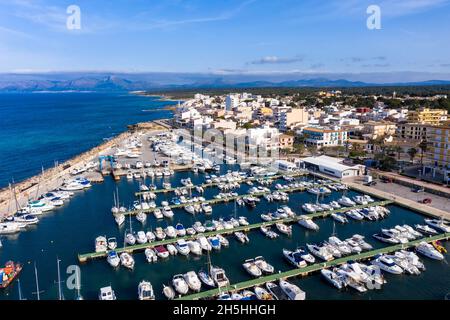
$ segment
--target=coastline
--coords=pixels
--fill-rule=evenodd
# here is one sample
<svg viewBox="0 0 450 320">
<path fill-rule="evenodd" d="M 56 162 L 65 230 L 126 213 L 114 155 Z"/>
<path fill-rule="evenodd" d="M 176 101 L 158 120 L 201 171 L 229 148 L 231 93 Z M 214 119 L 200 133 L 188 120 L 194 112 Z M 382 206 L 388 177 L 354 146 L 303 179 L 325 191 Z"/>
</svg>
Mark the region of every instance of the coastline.
<svg viewBox="0 0 450 320">
<path fill-rule="evenodd" d="M 63 162 L 57 166 L 45 170 L 41 173 L 30 177 L 15 184 L 14 187 L 15 194 L 13 199 L 12 194 L 9 187 L 0 188 L 0 216 L 2 217 L 10 215 L 14 213 L 16 209 L 10 210 L 15 207 L 15 200 L 21 206 L 28 202 L 29 199 L 37 198 L 48 190 L 52 190 L 60 187 L 65 180 L 72 177 L 70 172 L 74 169 L 83 165 L 91 161 L 98 161 L 96 158 L 119 144 L 126 139 L 132 136 L 134 132 L 141 130 L 146 131 L 151 131 L 166 130 L 169 128 L 157 122 L 165 119 L 144 122 L 128 125 L 126 131 L 122 132 L 108 140 L 103 142 L 96 146 Z M 39 195 L 39 188 L 42 190 Z"/>
</svg>

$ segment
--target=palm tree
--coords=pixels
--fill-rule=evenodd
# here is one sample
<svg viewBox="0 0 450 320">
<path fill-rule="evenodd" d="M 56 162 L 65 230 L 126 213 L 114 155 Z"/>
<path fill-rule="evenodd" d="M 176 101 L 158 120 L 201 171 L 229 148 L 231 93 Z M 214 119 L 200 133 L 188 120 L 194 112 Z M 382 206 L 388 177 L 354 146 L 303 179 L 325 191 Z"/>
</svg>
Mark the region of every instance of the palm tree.
<svg viewBox="0 0 450 320">
<path fill-rule="evenodd" d="M 422 140 L 419 145 L 419 147 L 421 151 L 421 158 L 420 163 L 423 164 L 423 157 L 425 152 L 427 152 L 428 148 L 428 142 L 426 140 Z"/>
<path fill-rule="evenodd" d="M 411 162 L 415 161 L 414 160 L 415 155 L 416 157 L 417 152 L 418 152 L 416 148 L 410 148 L 407 152 L 411 159 Z"/>
<path fill-rule="evenodd" d="M 400 160 L 401 152 L 402 154 L 403 150 L 401 146 L 397 145 L 394 148 L 394 150 L 397 154 L 397 160 Z"/>
</svg>

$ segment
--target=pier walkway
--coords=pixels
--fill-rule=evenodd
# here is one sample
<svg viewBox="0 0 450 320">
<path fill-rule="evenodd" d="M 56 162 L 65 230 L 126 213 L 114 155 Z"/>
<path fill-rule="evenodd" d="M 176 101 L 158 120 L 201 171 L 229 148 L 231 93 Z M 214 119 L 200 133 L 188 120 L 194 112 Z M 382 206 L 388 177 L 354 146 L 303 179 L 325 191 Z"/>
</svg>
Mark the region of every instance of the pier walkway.
<svg viewBox="0 0 450 320">
<path fill-rule="evenodd" d="M 403 244 L 395 245 L 369 251 L 354 255 L 344 257 L 327 262 L 313 264 L 303 268 L 300 268 L 287 271 L 234 284 L 226 287 L 218 288 L 181 297 L 176 300 L 196 300 L 216 296 L 222 292 L 233 292 L 264 284 L 271 281 L 276 281 L 280 279 L 286 279 L 298 276 L 305 276 L 312 272 L 318 271 L 325 268 L 328 268 L 343 264 L 351 260 L 355 261 L 364 260 L 373 257 L 378 254 L 383 254 L 390 253 L 395 251 L 412 247 L 423 241 L 428 242 L 439 240 L 448 240 L 450 237 L 450 233 L 445 233 L 434 236 L 419 239 Z"/>
<path fill-rule="evenodd" d="M 161 189 L 145 191 L 135 192 L 135 196 L 138 196 L 151 193 L 167 193 L 182 189 L 192 189 L 196 187 L 200 187 L 205 188 L 212 187 L 227 183 L 228 182 L 220 182 L 218 183 L 214 182 L 212 183 L 204 183 L 199 185 L 187 186 L 182 186 L 165 189 Z M 284 176 L 297 177 L 302 176 L 310 174 L 307 171 L 303 172 L 303 171 L 295 174 L 291 174 L 281 175 L 279 174 L 271 176 L 257 177 L 251 177 L 245 178 L 236 182 L 241 183 L 245 183 L 249 181 L 262 180 L 274 180 L 282 178 Z"/>
<path fill-rule="evenodd" d="M 147 248 L 153 248 L 160 245 L 164 245 L 176 243 L 176 241 L 182 239 L 187 240 L 195 240 L 199 236 L 203 236 L 207 237 L 219 234 L 226 235 L 241 231 L 248 231 L 265 226 L 269 226 L 278 223 L 294 223 L 302 219 L 299 215 L 294 217 L 253 224 L 246 226 L 241 226 L 231 229 L 225 229 L 212 231 L 194 235 L 189 235 L 182 237 L 177 237 L 149 243 L 139 244 L 115 249 L 116 253 L 127 252 L 131 253 L 135 251 L 141 251 Z M 388 200 L 384 201 L 376 202 L 366 205 L 360 205 L 352 207 L 346 207 L 334 210 L 320 212 L 304 215 L 305 216 L 311 218 L 324 218 L 329 216 L 333 213 L 345 212 L 354 209 L 362 208 L 379 205 L 380 206 L 384 206 L 392 203 L 393 201 Z M 97 258 L 103 258 L 107 257 L 107 252 L 92 252 L 94 253 L 79 254 L 77 259 L 81 262 L 85 262 Z"/>
</svg>

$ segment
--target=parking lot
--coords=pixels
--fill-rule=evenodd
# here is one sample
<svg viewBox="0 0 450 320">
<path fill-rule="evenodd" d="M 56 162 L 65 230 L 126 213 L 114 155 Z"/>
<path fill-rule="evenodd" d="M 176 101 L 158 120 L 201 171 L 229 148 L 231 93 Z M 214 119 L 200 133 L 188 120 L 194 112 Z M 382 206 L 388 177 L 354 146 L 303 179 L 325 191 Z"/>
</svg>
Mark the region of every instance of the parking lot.
<svg viewBox="0 0 450 320">
<path fill-rule="evenodd" d="M 432 203 L 428 205 L 441 210 L 449 212 L 450 208 L 450 199 L 440 196 L 426 192 L 418 192 L 420 193 L 413 192 L 411 188 L 395 183 L 386 183 L 376 180 L 377 184 L 371 187 L 385 192 L 391 193 L 393 195 L 401 197 L 418 202 L 418 201 L 429 197 L 432 201 Z"/>
</svg>

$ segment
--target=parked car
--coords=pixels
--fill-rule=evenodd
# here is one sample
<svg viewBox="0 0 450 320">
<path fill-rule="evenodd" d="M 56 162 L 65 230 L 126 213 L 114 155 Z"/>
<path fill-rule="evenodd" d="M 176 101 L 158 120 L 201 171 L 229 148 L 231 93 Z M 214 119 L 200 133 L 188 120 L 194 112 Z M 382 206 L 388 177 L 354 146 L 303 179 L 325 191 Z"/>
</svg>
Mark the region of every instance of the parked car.
<svg viewBox="0 0 450 320">
<path fill-rule="evenodd" d="M 374 186 L 378 183 L 375 181 L 371 181 L 363 184 L 366 186 Z"/>
<path fill-rule="evenodd" d="M 415 187 L 411 190 L 416 193 L 420 193 L 425 191 L 425 188 L 421 187 Z"/>
<path fill-rule="evenodd" d="M 426 198 L 422 200 L 419 200 L 420 203 L 426 204 L 430 204 L 432 201 L 432 199 L 428 198 Z"/>
<path fill-rule="evenodd" d="M 393 181 L 393 179 L 389 177 L 385 177 L 383 175 L 380 179 L 382 182 L 387 183 L 392 183 Z"/>
</svg>

